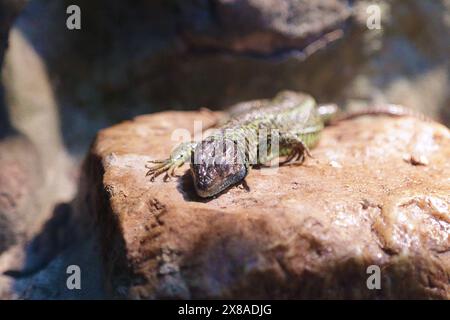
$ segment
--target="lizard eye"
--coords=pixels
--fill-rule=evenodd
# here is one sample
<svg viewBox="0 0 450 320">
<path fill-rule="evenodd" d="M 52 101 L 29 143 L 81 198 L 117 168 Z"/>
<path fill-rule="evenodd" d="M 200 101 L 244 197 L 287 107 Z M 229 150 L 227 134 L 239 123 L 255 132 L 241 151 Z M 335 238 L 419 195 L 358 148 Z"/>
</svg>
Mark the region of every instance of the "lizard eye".
<svg viewBox="0 0 450 320">
<path fill-rule="evenodd" d="M 237 145 L 233 140 L 219 139 L 207 139 L 199 144 L 194 151 L 193 160 L 191 163 L 191 172 L 196 190 L 198 195 L 202 197 L 211 197 L 221 192 L 230 186 L 239 182 L 247 175 L 247 170 L 241 154 L 238 149 Z"/>
</svg>

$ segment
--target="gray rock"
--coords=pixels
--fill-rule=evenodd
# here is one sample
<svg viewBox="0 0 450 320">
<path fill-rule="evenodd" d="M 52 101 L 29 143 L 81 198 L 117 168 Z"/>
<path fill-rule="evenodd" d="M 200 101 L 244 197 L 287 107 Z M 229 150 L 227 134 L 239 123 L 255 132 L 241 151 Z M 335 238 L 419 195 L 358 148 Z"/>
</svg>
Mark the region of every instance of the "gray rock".
<svg viewBox="0 0 450 320">
<path fill-rule="evenodd" d="M 347 1 L 331 0 L 310 1 L 274 0 L 257 1 L 253 0 L 225 0 L 201 1 L 195 0 L 193 1 L 179 1 L 182 27 L 181 32 L 189 43 L 199 49 L 215 49 L 239 53 L 258 54 L 270 56 L 290 51 L 302 51 L 308 45 L 317 40 L 326 33 L 344 27 L 345 23 L 351 16 L 351 8 Z"/>
</svg>

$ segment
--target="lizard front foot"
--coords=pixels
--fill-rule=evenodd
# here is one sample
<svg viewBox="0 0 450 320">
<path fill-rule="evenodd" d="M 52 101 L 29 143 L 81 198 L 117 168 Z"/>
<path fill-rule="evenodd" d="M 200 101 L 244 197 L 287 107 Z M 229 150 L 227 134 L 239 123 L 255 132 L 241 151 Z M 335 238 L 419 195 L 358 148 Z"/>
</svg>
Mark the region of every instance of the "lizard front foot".
<svg viewBox="0 0 450 320">
<path fill-rule="evenodd" d="M 150 181 L 154 181 L 156 177 L 157 177 L 163 173 L 166 173 L 163 179 L 164 181 L 168 181 L 175 176 L 175 170 L 183 165 L 190 157 L 192 152 L 197 143 L 189 142 L 187 143 L 183 143 L 176 148 L 171 154 L 170 158 L 163 160 L 151 160 L 147 162 L 154 165 L 149 166 L 149 165 L 144 166 L 148 169 L 146 176 L 151 176 Z"/>
<path fill-rule="evenodd" d="M 147 162 L 150 163 L 155 164 L 151 166 L 147 165 L 145 166 L 148 170 L 146 174 L 146 176 L 151 176 L 150 181 L 154 181 L 156 177 L 160 175 L 165 172 L 166 173 L 163 179 L 164 181 L 168 181 L 171 177 L 175 176 L 175 169 L 181 166 L 184 162 L 179 163 L 181 162 L 174 161 L 170 158 L 171 159 L 161 160 L 151 160 Z"/>
</svg>

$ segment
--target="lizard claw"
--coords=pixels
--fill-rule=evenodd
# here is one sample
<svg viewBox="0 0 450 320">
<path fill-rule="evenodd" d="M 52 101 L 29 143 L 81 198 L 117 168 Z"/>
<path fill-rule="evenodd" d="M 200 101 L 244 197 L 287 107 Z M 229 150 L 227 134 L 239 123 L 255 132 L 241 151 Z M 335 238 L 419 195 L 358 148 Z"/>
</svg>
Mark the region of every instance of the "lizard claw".
<svg viewBox="0 0 450 320">
<path fill-rule="evenodd" d="M 150 181 L 154 181 L 156 177 L 170 169 L 172 165 L 172 163 L 171 159 L 166 159 L 168 160 L 153 160 L 148 162 L 153 163 L 155 163 L 155 165 L 151 166 L 146 165 L 145 167 L 148 169 L 146 176 L 151 176 Z"/>
<path fill-rule="evenodd" d="M 155 164 L 165 163 L 164 162 L 168 160 L 148 160 L 147 162 Z M 147 165 L 146 166 L 147 168 Z"/>
<path fill-rule="evenodd" d="M 155 163 L 157 163 L 155 165 L 151 166 L 146 165 L 145 167 L 148 169 L 146 176 L 151 176 L 150 180 L 152 183 L 155 179 L 157 177 L 163 173 L 165 173 L 163 180 L 165 182 L 170 181 L 172 177 L 175 177 L 175 170 L 185 163 L 182 161 L 175 161 L 172 159 L 168 159 L 164 160 L 153 160 L 148 162 Z"/>
<path fill-rule="evenodd" d="M 144 166 L 148 169 L 146 176 L 151 176 L 150 181 L 154 181 L 156 177 L 164 173 L 165 173 L 163 181 L 168 181 L 175 176 L 175 170 L 179 167 L 183 165 L 190 157 L 193 149 L 195 148 L 196 144 L 192 142 L 184 143 L 180 145 L 174 150 L 169 158 L 164 160 L 149 160 L 148 163 L 154 164 L 150 166 L 148 165 Z"/>
<path fill-rule="evenodd" d="M 311 154 L 308 148 L 303 144 L 302 144 L 298 147 L 293 149 L 292 151 L 284 161 L 279 164 L 281 165 L 285 165 L 283 164 L 292 165 L 299 165 L 303 164 L 306 158 L 306 156 L 312 158 L 314 158 Z M 294 162 L 292 160 L 295 158 Z"/>
</svg>

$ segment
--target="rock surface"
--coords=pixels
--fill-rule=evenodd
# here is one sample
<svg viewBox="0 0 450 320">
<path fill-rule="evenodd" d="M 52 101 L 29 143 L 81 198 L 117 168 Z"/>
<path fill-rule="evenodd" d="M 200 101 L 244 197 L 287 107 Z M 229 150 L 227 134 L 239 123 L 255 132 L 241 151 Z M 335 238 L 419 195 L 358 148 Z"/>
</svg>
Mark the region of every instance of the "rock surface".
<svg viewBox="0 0 450 320">
<path fill-rule="evenodd" d="M 377 1 L 381 9 L 381 29 L 367 29 L 368 7 L 374 1 L 310 0 L 141 0 L 133 3 L 104 0 L 72 0 L 56 1 L 36 0 L 30 2 L 18 18 L 14 26 L 32 46 L 45 64 L 58 108 L 44 108 L 39 105 L 34 109 L 43 118 L 48 119 L 48 128 L 60 127 L 64 145 L 77 157 L 82 158 L 96 133 L 100 129 L 140 114 L 173 109 L 221 108 L 243 100 L 272 97 L 280 90 L 290 89 L 309 92 L 322 102 L 334 102 L 346 105 L 376 102 L 398 103 L 417 109 L 446 123 L 450 123 L 449 68 L 450 0 Z M 344 31 L 342 37 L 326 46 L 305 60 L 302 50 L 323 35 L 336 30 Z M 73 3 L 79 5 L 83 13 L 82 30 L 74 32 L 65 28 L 66 8 Z M 26 101 L 13 107 L 20 114 L 27 106 Z M 20 76 L 14 86 L 24 91 Z M 42 136 L 42 130 L 33 129 L 33 136 Z M 35 93 L 37 101 L 48 92 Z M 21 59 L 21 65 L 27 65 L 27 60 Z"/>
<path fill-rule="evenodd" d="M 251 191 L 235 187 L 219 197 L 206 201 L 195 197 L 186 167 L 180 168 L 179 178 L 166 183 L 158 179 L 151 184 L 145 176 L 147 160 L 166 157 L 177 142 L 170 138 L 174 129 L 183 127 L 193 133 L 195 120 L 203 121 L 204 128 L 215 122 L 218 114 L 206 112 L 166 112 L 137 118 L 103 130 L 98 135 L 84 166 L 81 200 L 88 205 L 86 219 L 94 221 L 99 230 L 109 294 L 116 297 L 141 298 L 427 298 L 450 299 L 450 132 L 444 126 L 411 118 L 370 117 L 344 122 L 326 129 L 318 146 L 303 166 L 254 169 L 246 179 Z M 367 289 L 367 269 L 371 264 L 381 267 L 381 290 Z"/>
<path fill-rule="evenodd" d="M 189 45 L 197 48 L 223 50 L 240 54 L 278 55 L 291 51 L 301 51 L 314 41 L 328 32 L 342 29 L 352 13 L 352 9 L 347 1 L 335 0 L 304 1 L 281 0 L 216 0 L 210 1 L 205 0 L 201 1 L 179 1 L 181 16 L 182 34 Z"/>
</svg>

